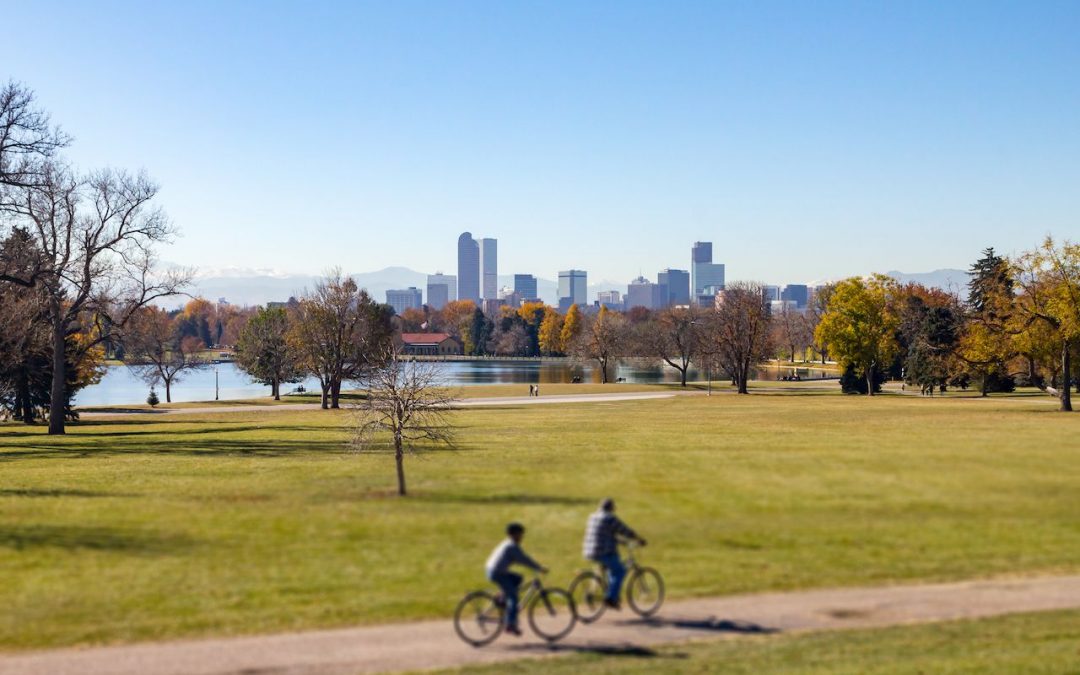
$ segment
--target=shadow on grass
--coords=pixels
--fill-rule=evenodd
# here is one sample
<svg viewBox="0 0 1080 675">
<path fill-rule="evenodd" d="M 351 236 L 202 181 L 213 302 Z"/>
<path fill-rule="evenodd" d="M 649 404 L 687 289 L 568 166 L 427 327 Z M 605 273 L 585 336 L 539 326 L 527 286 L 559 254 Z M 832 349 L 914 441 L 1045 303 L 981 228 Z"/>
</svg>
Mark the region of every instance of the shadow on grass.
<svg viewBox="0 0 1080 675">
<path fill-rule="evenodd" d="M 189 538 L 178 536 L 164 536 L 156 534 L 99 527 L 36 525 L 0 527 L 0 548 L 23 550 L 42 548 L 56 548 L 69 551 L 87 550 L 94 551 L 109 551 L 140 555 L 162 555 L 176 553 L 191 547 L 193 543 Z"/>
<path fill-rule="evenodd" d="M 98 492 L 84 490 L 56 488 L 52 489 L 40 489 L 28 488 L 24 489 L 11 488 L 7 489 L 0 489 L 0 497 L 54 498 L 59 497 L 90 498 L 127 498 L 137 496 L 133 494 Z"/>
<path fill-rule="evenodd" d="M 651 648 L 627 643 L 619 644 L 585 643 L 579 644 L 570 642 L 566 643 L 543 644 L 539 643 L 515 645 L 508 648 L 513 651 L 539 651 L 547 653 L 568 653 L 591 654 L 602 656 L 640 658 L 684 659 L 688 657 L 685 653 L 678 653 L 662 655 Z"/>
<path fill-rule="evenodd" d="M 211 439 L 191 440 L 183 439 L 165 440 L 151 444 L 143 441 L 108 442 L 106 436 L 95 436 L 82 440 L 77 436 L 68 436 L 66 442 L 41 442 L 22 445 L 21 449 L 0 451 L 0 462 L 36 459 L 52 459 L 99 458 L 118 456 L 151 455 L 178 457 L 248 456 L 270 458 L 277 457 L 287 457 L 304 453 L 344 454 L 350 451 L 345 440 L 327 440 L 313 441 L 300 438 L 273 440 Z"/>
<path fill-rule="evenodd" d="M 586 498 L 556 495 L 520 494 L 522 493 L 482 495 L 476 495 L 432 493 L 418 493 L 411 496 L 411 500 L 439 503 L 481 504 L 560 505 L 569 506 L 594 504 L 595 500 Z"/>
</svg>

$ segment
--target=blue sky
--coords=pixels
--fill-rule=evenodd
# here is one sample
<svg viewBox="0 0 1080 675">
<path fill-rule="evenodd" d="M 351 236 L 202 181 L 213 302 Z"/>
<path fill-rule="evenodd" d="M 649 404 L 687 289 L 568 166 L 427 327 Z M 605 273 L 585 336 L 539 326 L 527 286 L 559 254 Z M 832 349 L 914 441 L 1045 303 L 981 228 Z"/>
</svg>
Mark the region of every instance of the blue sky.
<svg viewBox="0 0 1080 675">
<path fill-rule="evenodd" d="M 41 103 L 77 139 L 69 154 L 81 166 L 145 167 L 162 185 L 161 201 L 184 234 L 162 257 L 202 268 L 233 266 L 316 273 L 334 265 L 355 272 L 402 264 L 422 271 L 454 271 L 456 235 L 463 230 L 500 239 L 500 272 L 554 277 L 557 269 L 585 268 L 592 279 L 624 280 L 665 267 L 688 267 L 691 242 L 710 239 L 729 277 L 784 283 L 895 269 L 914 271 L 969 264 L 989 244 L 1009 253 L 1033 245 L 1046 233 L 1080 239 L 1080 3 L 981 2 L 889 3 L 452 2 L 320 3 L 222 2 L 64 3 L 3 0 L 0 13 L 6 25 L 0 74 L 34 87 Z"/>
</svg>

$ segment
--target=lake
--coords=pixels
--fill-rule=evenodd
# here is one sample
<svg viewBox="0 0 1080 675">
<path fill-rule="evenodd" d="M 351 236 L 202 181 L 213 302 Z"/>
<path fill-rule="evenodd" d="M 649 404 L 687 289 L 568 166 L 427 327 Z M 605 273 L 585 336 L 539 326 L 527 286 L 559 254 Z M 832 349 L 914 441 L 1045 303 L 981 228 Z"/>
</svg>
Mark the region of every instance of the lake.
<svg viewBox="0 0 1080 675">
<path fill-rule="evenodd" d="M 492 360 L 447 361 L 438 363 L 448 385 L 461 386 L 498 384 L 569 383 L 577 375 L 587 382 L 600 382 L 600 374 L 597 368 L 587 365 L 583 366 L 564 361 Z M 172 387 L 173 402 L 214 401 L 216 376 L 221 400 L 256 398 L 270 395 L 270 387 L 255 383 L 232 363 L 222 363 L 217 366 L 189 373 Z M 110 366 L 100 382 L 79 392 L 74 403 L 80 406 L 124 405 L 144 403 L 150 388 L 125 366 Z M 675 369 L 643 359 L 623 361 L 617 367 L 615 377 L 634 383 L 679 382 L 678 373 Z M 820 378 L 825 371 L 812 368 L 784 368 L 766 367 L 759 370 L 757 377 L 775 380 L 779 371 L 786 375 L 796 373 L 803 379 Z M 302 385 L 310 392 L 318 393 L 318 380 L 310 378 L 303 382 L 283 385 L 282 393 L 290 392 Z M 698 373 L 692 368 L 688 379 L 699 379 Z M 164 402 L 164 389 L 158 385 L 159 398 Z"/>
</svg>

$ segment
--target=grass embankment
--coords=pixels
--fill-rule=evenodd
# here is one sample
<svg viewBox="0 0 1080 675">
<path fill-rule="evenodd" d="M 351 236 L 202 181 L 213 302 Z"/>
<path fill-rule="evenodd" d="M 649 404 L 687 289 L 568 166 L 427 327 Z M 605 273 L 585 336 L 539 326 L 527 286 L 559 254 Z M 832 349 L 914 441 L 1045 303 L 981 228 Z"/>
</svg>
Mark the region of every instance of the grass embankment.
<svg viewBox="0 0 1080 675">
<path fill-rule="evenodd" d="M 588 654 L 463 669 L 443 672 L 476 675 L 495 673 L 570 675 L 669 673 L 673 675 L 711 673 L 737 674 L 836 675 L 865 675 L 926 674 L 947 675 L 995 673 L 1054 674 L 1079 672 L 1080 652 L 1080 611 L 1014 615 L 977 621 L 965 621 L 881 629 L 808 634 L 756 636 L 686 644 L 612 654 Z"/>
<path fill-rule="evenodd" d="M 602 495 L 618 497 L 623 515 L 652 541 L 643 558 L 663 570 L 673 598 L 738 592 L 1080 570 L 1080 528 L 1075 517 L 1080 479 L 1080 444 L 1073 443 L 1080 419 L 1032 401 L 777 395 L 723 396 L 458 410 L 459 447 L 407 459 L 411 497 L 393 496 L 393 461 L 387 454 L 357 454 L 346 450 L 348 411 L 265 411 L 91 420 L 71 426 L 67 437 L 46 437 L 41 428 L 0 425 L 4 481 L 0 493 L 0 565 L 6 576 L 0 592 L 0 646 L 8 649 L 209 634 L 231 634 L 445 616 L 465 590 L 483 584 L 482 563 L 508 520 L 527 523 L 526 547 L 566 582 L 578 567 L 583 521 Z"/>
</svg>

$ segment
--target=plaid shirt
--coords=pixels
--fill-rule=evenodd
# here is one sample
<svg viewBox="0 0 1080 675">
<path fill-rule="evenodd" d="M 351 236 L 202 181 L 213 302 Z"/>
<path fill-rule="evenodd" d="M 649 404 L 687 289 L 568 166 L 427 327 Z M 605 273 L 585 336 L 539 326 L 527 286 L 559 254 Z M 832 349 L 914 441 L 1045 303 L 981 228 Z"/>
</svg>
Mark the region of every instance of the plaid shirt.
<svg viewBox="0 0 1080 675">
<path fill-rule="evenodd" d="M 636 533 L 612 513 L 599 510 L 590 515 L 587 525 L 583 545 L 583 556 L 588 559 L 595 560 L 601 557 L 617 552 L 617 536 L 633 539 L 637 538 Z"/>
</svg>

